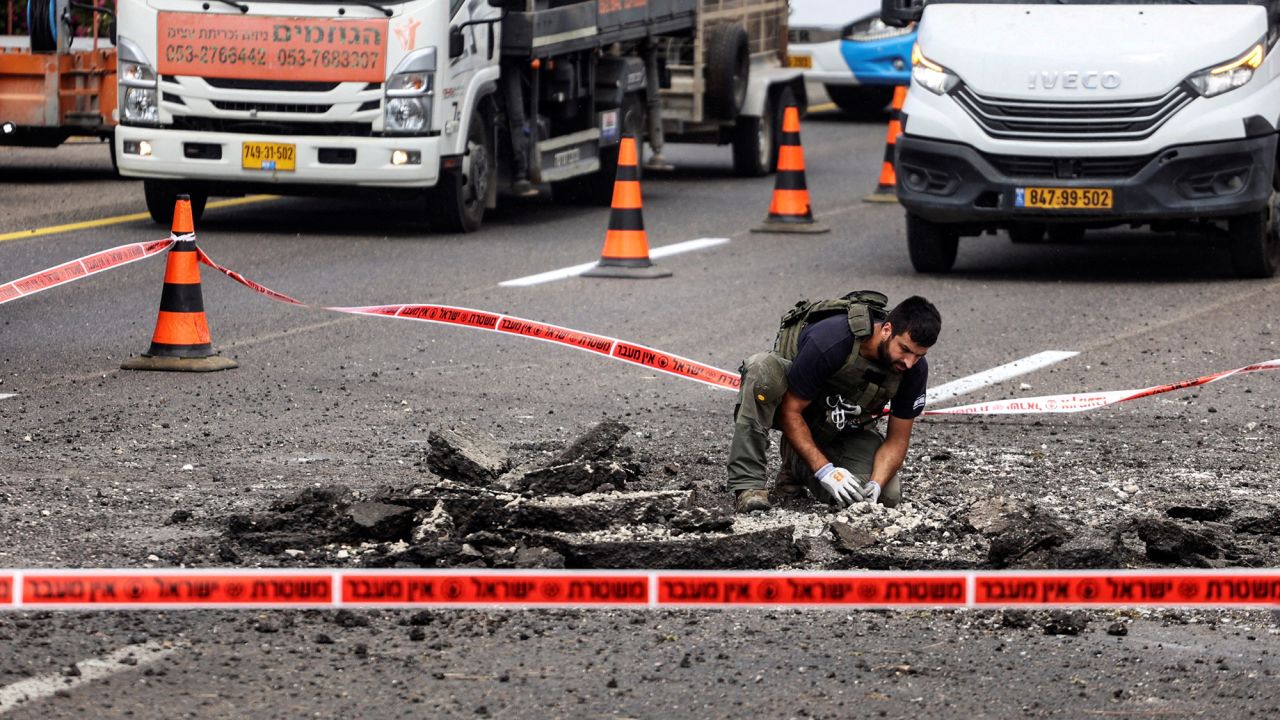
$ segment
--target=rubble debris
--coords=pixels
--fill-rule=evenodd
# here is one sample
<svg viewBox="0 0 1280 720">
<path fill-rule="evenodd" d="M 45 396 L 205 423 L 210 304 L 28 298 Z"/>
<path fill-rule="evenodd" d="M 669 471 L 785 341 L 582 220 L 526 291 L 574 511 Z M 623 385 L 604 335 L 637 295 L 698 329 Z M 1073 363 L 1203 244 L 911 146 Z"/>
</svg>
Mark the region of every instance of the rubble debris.
<svg viewBox="0 0 1280 720">
<path fill-rule="evenodd" d="M 611 483 L 617 488 L 625 488 L 629 472 L 619 463 L 611 461 L 576 461 L 569 463 L 535 469 L 525 474 L 519 481 L 519 486 L 525 491 L 538 495 L 549 495 L 562 494 L 583 495 L 595 491 L 601 484 Z"/>
<path fill-rule="evenodd" d="M 1184 519 L 1202 522 L 1213 522 L 1220 521 L 1231 515 L 1232 509 L 1224 505 L 1204 506 L 1190 506 L 1180 505 L 1170 507 L 1165 510 L 1166 515 L 1175 519 Z"/>
<path fill-rule="evenodd" d="M 1236 532 L 1261 535 L 1280 535 L 1280 508 L 1271 508 L 1268 514 L 1258 515 L 1254 514 L 1238 517 L 1233 523 L 1233 527 Z"/>
<path fill-rule="evenodd" d="M 985 532 L 991 537 L 987 561 L 995 567 L 1006 567 L 1016 564 L 1032 553 L 1058 547 L 1071 539 L 1073 535 L 1055 519 L 1040 511 L 1033 504 L 1025 504 L 1013 512 L 978 519 L 984 522 Z M 972 513 L 968 520 L 972 524 L 975 518 Z"/>
<path fill-rule="evenodd" d="M 847 523 L 837 521 L 830 523 L 829 527 L 835 539 L 835 548 L 843 552 L 852 552 L 875 545 L 877 540 L 874 534 L 867 530 L 854 527 Z"/>
<path fill-rule="evenodd" d="M 487 485 L 508 469 L 510 461 L 506 450 L 485 434 L 467 425 L 459 425 L 451 428 L 434 430 L 429 435 L 430 450 L 426 458 L 427 468 L 443 477 L 476 485 Z"/>
<path fill-rule="evenodd" d="M 1156 518 L 1135 521 L 1133 529 L 1146 545 L 1146 554 L 1149 559 L 1156 562 L 1184 565 L 1195 567 L 1213 567 L 1208 559 L 1223 557 L 1225 541 L 1209 531 L 1186 528 L 1173 521 Z"/>
<path fill-rule="evenodd" d="M 1112 622 L 1106 629 L 1106 633 L 1111 636 L 1122 637 L 1128 635 L 1128 626 L 1122 622 Z"/>
<path fill-rule="evenodd" d="M 833 542 L 827 538 L 819 536 L 804 536 L 795 541 L 797 551 L 804 562 L 811 565 L 826 566 L 838 561 L 840 557 Z"/>
<path fill-rule="evenodd" d="M 1032 627 L 1035 622 L 1033 615 L 1030 611 L 1021 609 L 1004 609 L 1000 615 L 1000 623 L 1002 627 L 1014 629 L 1026 629 Z"/>
<path fill-rule="evenodd" d="M 1055 610 L 1050 612 L 1041 627 L 1046 635 L 1056 635 L 1075 636 L 1081 634 L 1088 625 L 1089 617 L 1085 611 L 1075 610 L 1077 611 Z"/>
<path fill-rule="evenodd" d="M 630 430 L 629 426 L 614 420 L 604 420 L 579 437 L 546 465 L 564 465 L 582 461 L 598 461 L 606 456 Z"/>
<path fill-rule="evenodd" d="M 683 536 L 675 540 L 597 540 L 549 535 L 539 539 L 565 556 L 567 568 L 623 569 L 644 568 L 689 569 L 768 569 L 793 562 L 799 557 L 793 538 L 793 525 L 740 534 Z"/>
<path fill-rule="evenodd" d="M 624 524 L 630 525 L 664 523 L 680 513 L 690 493 L 675 491 L 660 491 L 605 495 L 591 494 L 581 496 L 528 499 L 517 499 L 503 509 L 508 526 L 519 528 L 542 528 L 567 532 L 590 532 Z"/>
<path fill-rule="evenodd" d="M 394 540 L 408 536 L 413 526 L 414 509 L 408 507 L 378 502 L 359 502 L 348 507 L 345 512 L 353 526 L 353 531 L 359 536 L 380 540 Z"/>
</svg>

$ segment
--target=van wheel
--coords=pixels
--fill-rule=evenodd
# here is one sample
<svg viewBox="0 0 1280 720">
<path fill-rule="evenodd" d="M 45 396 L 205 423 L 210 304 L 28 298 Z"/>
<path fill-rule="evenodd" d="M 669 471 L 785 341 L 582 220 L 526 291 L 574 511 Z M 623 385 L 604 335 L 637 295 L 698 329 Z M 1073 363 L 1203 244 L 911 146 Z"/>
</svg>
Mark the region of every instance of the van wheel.
<svg viewBox="0 0 1280 720">
<path fill-rule="evenodd" d="M 492 135 L 484 115 L 476 108 L 469 122 L 466 149 L 460 170 L 443 172 L 436 187 L 427 192 L 426 213 L 428 222 L 434 230 L 456 233 L 474 232 L 481 227 L 491 186 L 496 179 L 496 160 L 492 145 Z"/>
<path fill-rule="evenodd" d="M 1007 231 L 1011 241 L 1016 244 L 1038 244 L 1044 240 L 1045 232 L 1045 225 L 1030 223 L 1028 224 L 1021 224 L 1010 227 Z"/>
<path fill-rule="evenodd" d="M 1280 200 L 1280 194 L 1273 190 L 1266 208 L 1253 214 L 1231 218 L 1228 224 L 1229 239 L 1232 263 L 1237 275 L 1242 278 L 1268 278 L 1274 276 L 1280 266 L 1280 224 L 1277 217 L 1277 204 Z"/>
<path fill-rule="evenodd" d="M 945 225 L 926 220 L 908 212 L 906 216 L 906 224 L 909 255 L 914 269 L 921 273 L 944 273 L 951 270 L 956 259 L 959 235 L 957 231 Z"/>
<path fill-rule="evenodd" d="M 1085 236 L 1086 230 L 1084 227 L 1072 225 L 1059 225 L 1055 226 L 1050 226 L 1048 230 L 1048 238 L 1049 242 L 1057 244 L 1076 244 L 1081 242 Z"/>
<path fill-rule="evenodd" d="M 774 171 L 777 165 L 778 145 L 785 107 L 796 104 L 794 91 L 788 85 L 774 96 L 767 98 L 760 117 L 739 116 L 733 131 L 733 163 L 735 175 L 745 177 L 759 177 Z"/>
<path fill-rule="evenodd" d="M 178 194 L 187 194 L 190 198 L 193 222 L 198 223 L 202 218 L 208 199 L 208 193 L 203 187 L 193 183 L 153 180 L 144 180 L 143 185 L 145 200 L 149 214 L 156 224 L 171 228 Z"/>
<path fill-rule="evenodd" d="M 746 98 L 750 69 L 750 56 L 746 30 L 739 24 L 719 24 L 709 29 L 705 47 L 706 57 L 704 71 L 706 87 L 704 110 L 709 119 L 733 119 L 739 114 Z"/>
</svg>

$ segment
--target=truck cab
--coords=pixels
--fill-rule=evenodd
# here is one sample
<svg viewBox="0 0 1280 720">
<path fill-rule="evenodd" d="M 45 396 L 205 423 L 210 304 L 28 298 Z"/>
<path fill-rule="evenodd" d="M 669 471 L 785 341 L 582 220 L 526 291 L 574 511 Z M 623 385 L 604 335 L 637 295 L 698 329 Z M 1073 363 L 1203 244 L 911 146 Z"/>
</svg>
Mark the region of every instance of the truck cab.
<svg viewBox="0 0 1280 720">
<path fill-rule="evenodd" d="M 1159 231 L 1193 228 L 1228 248 L 1238 276 L 1271 277 L 1280 265 L 1277 207 L 1277 129 L 1280 125 L 1280 60 L 1275 56 L 1277 4 L 1271 0 L 1145 0 L 1141 3 L 1098 0 L 883 0 L 882 17 L 890 25 L 920 21 L 909 96 L 903 109 L 904 134 L 897 143 L 897 194 L 906 211 L 907 241 L 913 265 L 920 272 L 944 272 L 953 267 L 960 238 L 1004 230 L 1018 242 L 1078 238 L 1088 229 L 1144 225 Z"/>
</svg>

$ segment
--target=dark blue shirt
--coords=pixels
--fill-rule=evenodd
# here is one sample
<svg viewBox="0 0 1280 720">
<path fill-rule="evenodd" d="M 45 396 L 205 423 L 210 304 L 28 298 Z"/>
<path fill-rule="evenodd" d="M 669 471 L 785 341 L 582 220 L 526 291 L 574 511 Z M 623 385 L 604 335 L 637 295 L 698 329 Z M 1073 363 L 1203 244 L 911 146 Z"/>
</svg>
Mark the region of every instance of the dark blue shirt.
<svg viewBox="0 0 1280 720">
<path fill-rule="evenodd" d="M 853 350 L 854 340 L 846 315 L 838 314 L 809 325 L 802 330 L 799 340 L 797 354 L 788 372 L 788 388 L 797 397 L 812 402 L 819 399 L 819 388 L 847 362 Z M 924 411 L 928 372 L 928 361 L 922 357 L 902 376 L 896 393 L 889 404 L 892 416 L 904 419 L 914 419 Z"/>
</svg>

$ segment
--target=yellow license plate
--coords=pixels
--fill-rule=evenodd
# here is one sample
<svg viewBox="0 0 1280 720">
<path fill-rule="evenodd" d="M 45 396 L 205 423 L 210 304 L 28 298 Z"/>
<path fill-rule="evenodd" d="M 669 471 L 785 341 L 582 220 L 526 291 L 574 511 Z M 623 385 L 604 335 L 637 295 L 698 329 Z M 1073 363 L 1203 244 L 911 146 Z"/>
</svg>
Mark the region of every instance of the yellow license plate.
<svg viewBox="0 0 1280 720">
<path fill-rule="evenodd" d="M 787 59 L 787 66 L 793 68 L 799 68 L 808 69 L 812 68 L 812 57 L 807 55 L 792 56 L 788 54 Z"/>
<path fill-rule="evenodd" d="M 242 147 L 242 168 L 254 170 L 286 171 L 291 173 L 296 167 L 296 149 L 294 144 L 259 142 L 243 142 Z"/>
<path fill-rule="evenodd" d="M 1015 207 L 1057 210 L 1110 210 L 1113 206 L 1113 190 L 1108 188 L 1072 188 L 1027 187 L 1015 189 Z"/>
</svg>

